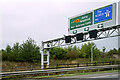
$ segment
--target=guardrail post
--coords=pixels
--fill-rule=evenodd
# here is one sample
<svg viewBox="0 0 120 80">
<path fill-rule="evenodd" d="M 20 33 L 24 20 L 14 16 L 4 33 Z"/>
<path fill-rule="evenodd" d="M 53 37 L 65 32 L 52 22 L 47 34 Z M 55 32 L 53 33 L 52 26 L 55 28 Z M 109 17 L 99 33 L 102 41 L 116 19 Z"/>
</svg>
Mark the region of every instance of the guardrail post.
<svg viewBox="0 0 120 80">
<path fill-rule="evenodd" d="M 47 64 L 44 64 L 44 69 L 48 68 L 47 67 Z"/>
<path fill-rule="evenodd" d="M 99 69 L 98 67 L 98 71 L 99 73 Z"/>
<path fill-rule="evenodd" d="M 95 62 L 95 67 L 97 64 L 97 62 Z"/>
<path fill-rule="evenodd" d="M 11 67 L 11 70 L 14 70 L 15 68 L 16 67 Z"/>
<path fill-rule="evenodd" d="M 77 67 L 79 67 L 79 63 L 77 63 Z M 79 73 L 79 70 L 78 71 Z"/>
<path fill-rule="evenodd" d="M 88 66 L 88 63 L 86 63 L 86 66 Z"/>
<path fill-rule="evenodd" d="M 33 70 L 32 66 L 31 64 L 30 68 L 31 72 Z"/>
<path fill-rule="evenodd" d="M 113 72 L 113 68 L 112 66 L 112 70 Z"/>
<path fill-rule="evenodd" d="M 77 63 L 77 67 L 79 67 L 79 63 Z"/>
<path fill-rule="evenodd" d="M 58 63 L 56 66 L 56 69 L 58 69 Z"/>
<path fill-rule="evenodd" d="M 67 73 L 68 74 L 69 74 L 68 70 Z"/>
<path fill-rule="evenodd" d="M 84 74 L 84 70 L 83 68 L 83 72 Z"/>
<path fill-rule="evenodd" d="M 111 65 L 113 65 L 113 61 L 111 61 Z"/>
<path fill-rule="evenodd" d="M 49 73 L 48 71 L 48 75 L 49 77 Z"/>
<path fill-rule="evenodd" d="M 109 65 L 111 65 L 111 62 L 109 62 Z"/>
<path fill-rule="evenodd" d="M 16 65 L 16 73 L 18 71 L 18 67 Z"/>
<path fill-rule="evenodd" d="M 102 65 L 104 65 L 104 62 L 102 62 Z"/>
</svg>

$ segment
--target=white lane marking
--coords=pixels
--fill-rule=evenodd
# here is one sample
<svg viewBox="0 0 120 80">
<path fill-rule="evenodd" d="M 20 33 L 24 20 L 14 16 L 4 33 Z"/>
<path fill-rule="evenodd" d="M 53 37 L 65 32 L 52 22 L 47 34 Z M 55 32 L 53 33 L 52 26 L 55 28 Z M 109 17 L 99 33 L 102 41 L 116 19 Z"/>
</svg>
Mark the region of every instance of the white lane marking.
<svg viewBox="0 0 120 80">
<path fill-rule="evenodd" d="M 107 77 L 110 78 L 107 76 L 111 76 L 109 77 L 114 76 L 118 76 L 118 74 L 114 74 L 116 75 L 107 75 L 103 76 L 91 77 L 89 78 L 102 78 Z"/>
</svg>

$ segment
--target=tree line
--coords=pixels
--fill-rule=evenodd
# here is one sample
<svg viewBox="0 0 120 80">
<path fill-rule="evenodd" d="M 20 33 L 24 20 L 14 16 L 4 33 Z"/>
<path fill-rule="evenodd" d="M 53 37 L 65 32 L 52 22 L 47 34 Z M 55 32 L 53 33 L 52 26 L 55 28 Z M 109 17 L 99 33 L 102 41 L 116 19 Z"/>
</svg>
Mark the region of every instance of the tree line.
<svg viewBox="0 0 120 80">
<path fill-rule="evenodd" d="M 106 48 L 104 46 L 101 52 L 96 46 L 95 43 L 91 42 L 93 43 L 88 42 L 88 43 L 83 44 L 81 48 L 76 46 L 70 46 L 63 48 L 58 47 L 54 48 L 52 48 L 49 50 L 50 54 L 50 58 L 53 59 L 69 59 L 84 58 L 91 58 L 91 48 L 92 46 L 93 54 L 93 58 L 95 59 L 99 57 L 110 56 L 114 55 L 112 54 L 116 54 L 120 53 L 120 49 L 116 50 L 118 49 L 115 49 L 115 48 L 107 52 L 105 52 Z M 5 61 L 9 61 L 24 62 L 39 62 L 41 59 L 40 48 L 33 39 L 29 38 L 27 39 L 29 40 L 27 40 L 21 44 L 18 43 L 18 42 L 13 45 L 13 47 L 12 47 L 9 45 L 7 45 L 6 49 L 4 49 L 0 50 L 0 51 L 2 54 L 2 60 Z"/>
<path fill-rule="evenodd" d="M 29 40 L 27 40 L 20 45 L 18 42 L 13 45 L 15 46 L 12 47 L 9 45 L 8 44 L 5 50 L 3 49 L 1 50 L 2 54 L 2 60 L 5 61 L 14 61 L 27 62 L 25 61 L 29 62 L 33 62 L 41 60 L 40 59 L 40 47 L 36 45 L 35 41 L 30 38 L 27 39 Z"/>
</svg>

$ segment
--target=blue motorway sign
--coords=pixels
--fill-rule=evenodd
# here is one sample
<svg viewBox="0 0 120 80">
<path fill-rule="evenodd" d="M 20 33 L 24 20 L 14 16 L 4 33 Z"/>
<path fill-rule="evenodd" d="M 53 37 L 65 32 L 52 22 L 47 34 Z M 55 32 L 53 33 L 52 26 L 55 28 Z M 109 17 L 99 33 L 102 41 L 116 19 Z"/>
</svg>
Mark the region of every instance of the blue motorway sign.
<svg viewBox="0 0 120 80">
<path fill-rule="evenodd" d="M 97 23 L 105 21 L 112 19 L 112 5 L 109 5 L 109 6 L 95 10 L 94 11 L 94 23 Z"/>
</svg>

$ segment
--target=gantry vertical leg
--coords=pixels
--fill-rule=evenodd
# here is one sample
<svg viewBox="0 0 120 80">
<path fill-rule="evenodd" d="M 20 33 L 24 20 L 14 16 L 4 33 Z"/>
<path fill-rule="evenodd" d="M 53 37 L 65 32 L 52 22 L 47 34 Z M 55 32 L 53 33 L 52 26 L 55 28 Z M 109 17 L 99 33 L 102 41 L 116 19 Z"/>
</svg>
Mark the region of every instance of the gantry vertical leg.
<svg viewBox="0 0 120 80">
<path fill-rule="evenodd" d="M 41 55 L 41 69 L 45 68 L 44 67 L 44 52 L 42 50 Z"/>
<path fill-rule="evenodd" d="M 118 28 L 118 36 L 119 34 L 118 39 L 118 49 L 120 49 L 120 28 Z"/>
<path fill-rule="evenodd" d="M 49 59 L 50 56 L 49 52 L 49 48 L 47 51 L 47 68 L 49 68 Z"/>
</svg>

